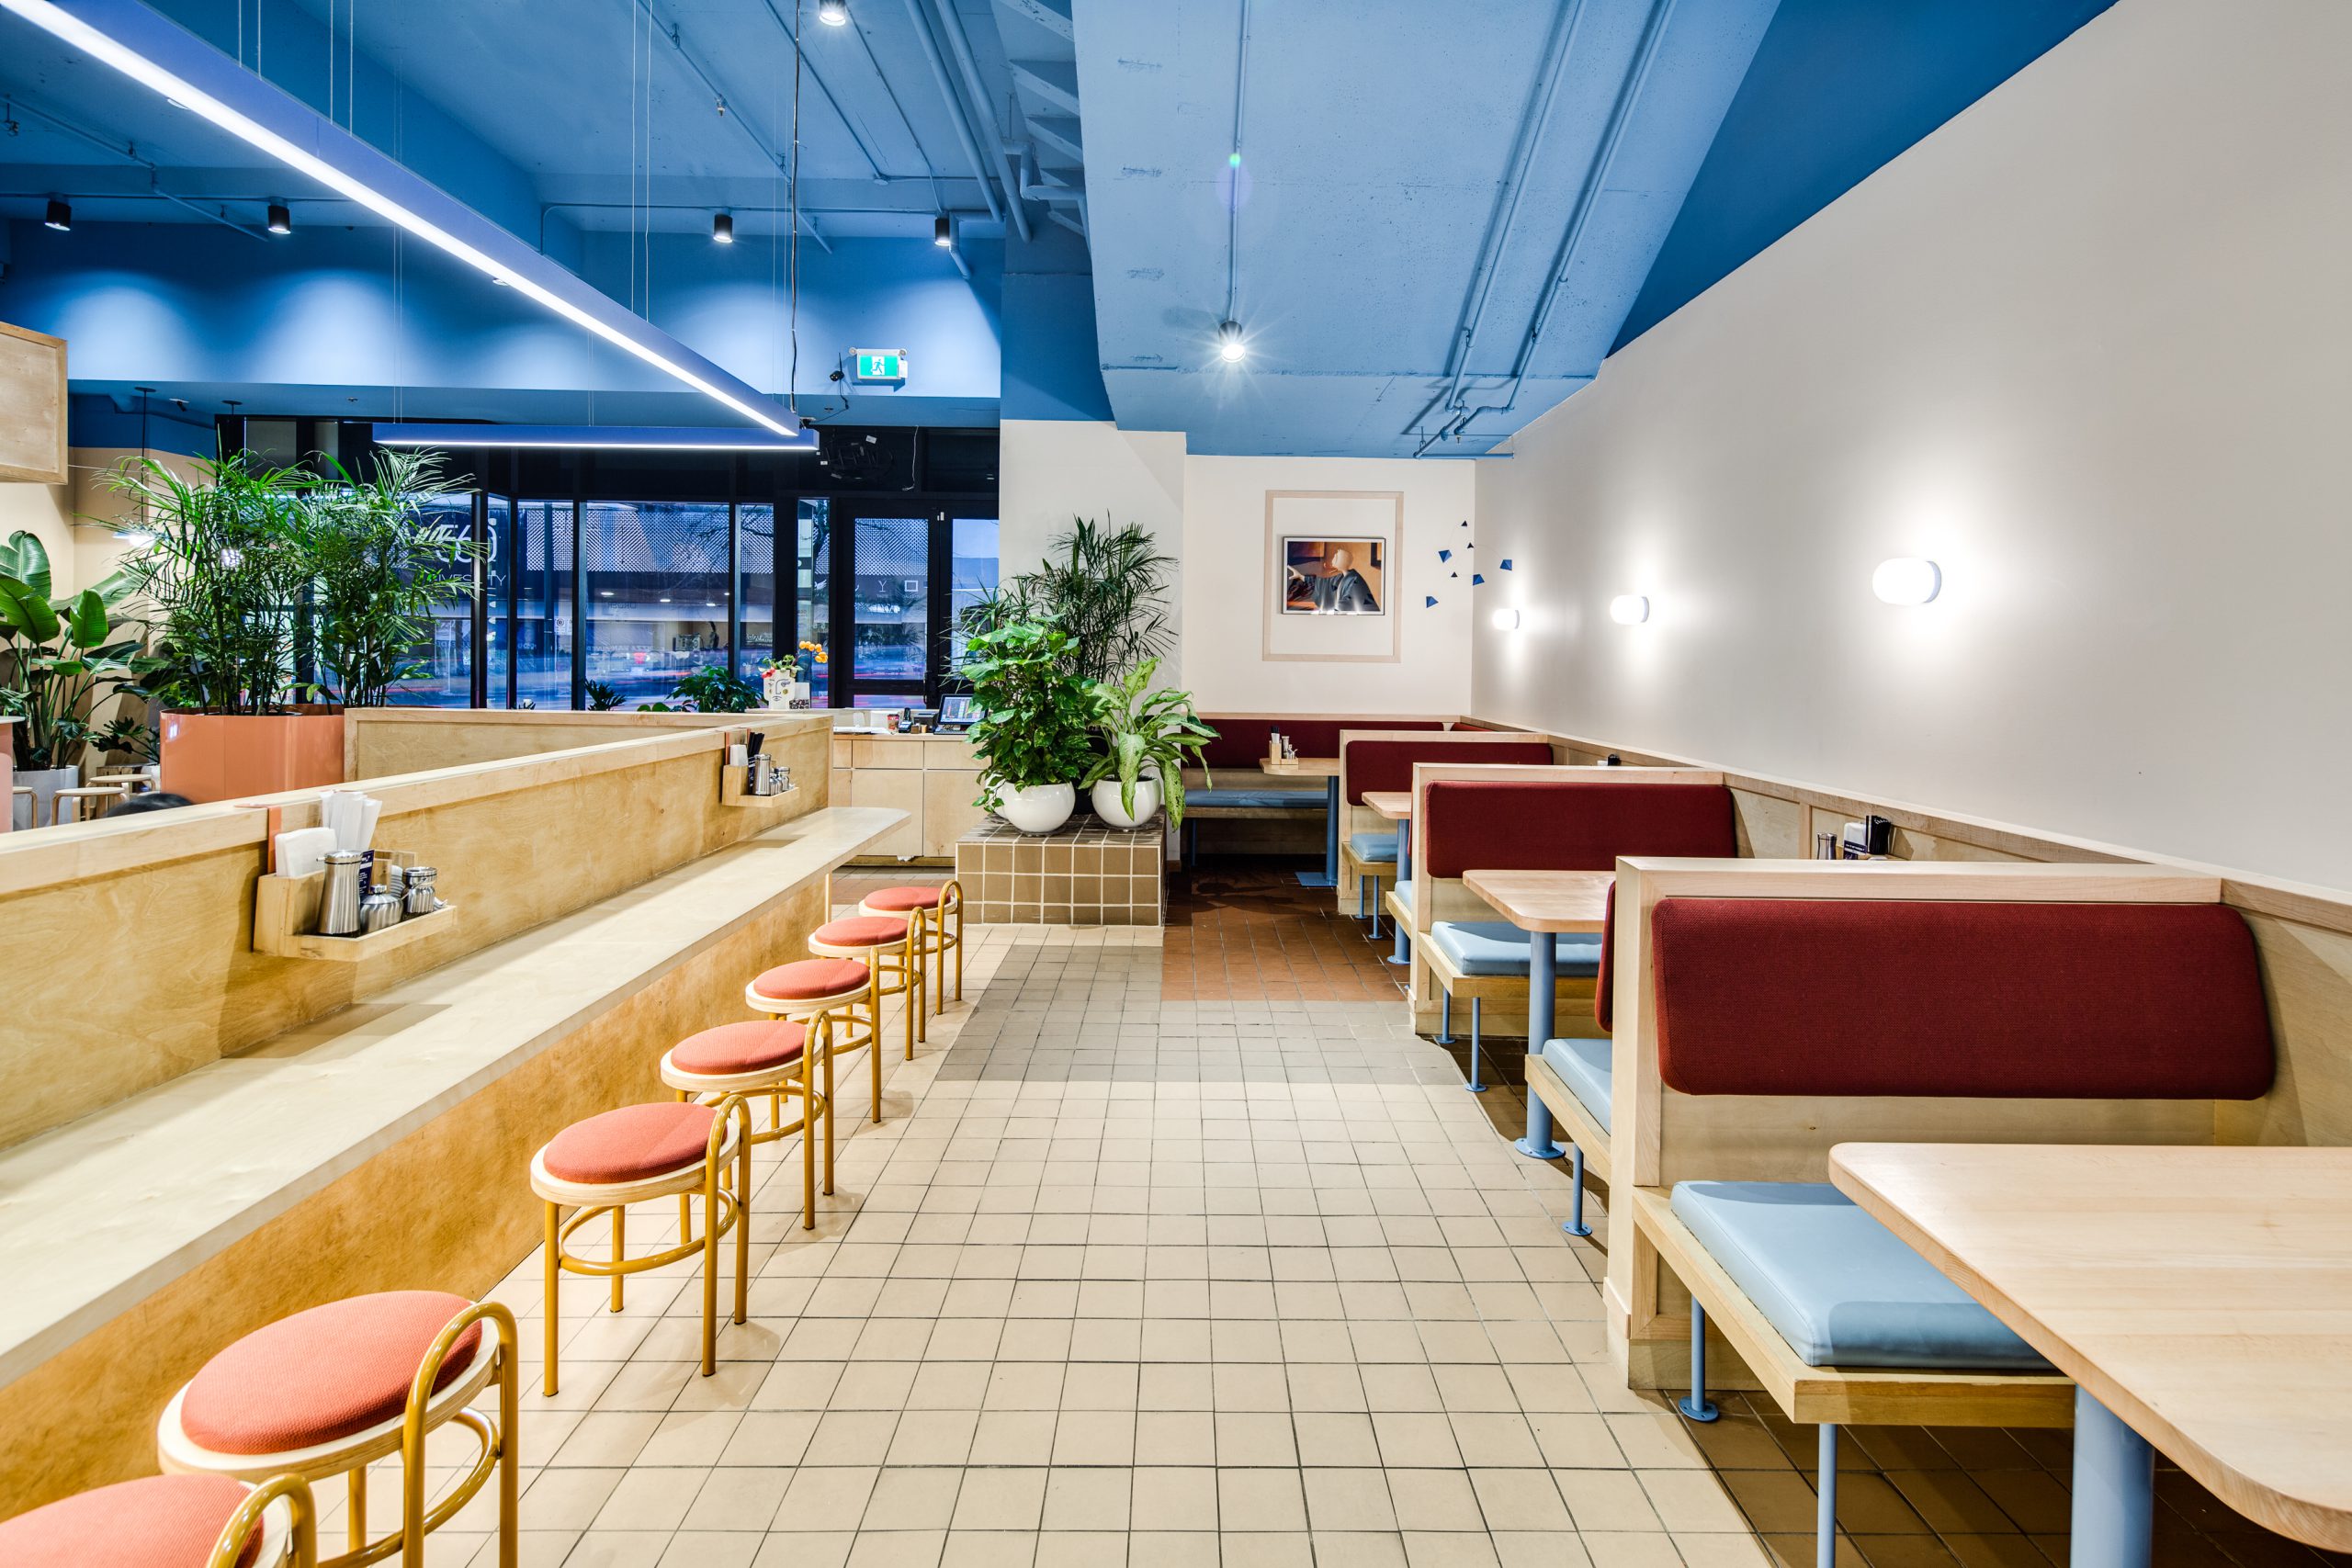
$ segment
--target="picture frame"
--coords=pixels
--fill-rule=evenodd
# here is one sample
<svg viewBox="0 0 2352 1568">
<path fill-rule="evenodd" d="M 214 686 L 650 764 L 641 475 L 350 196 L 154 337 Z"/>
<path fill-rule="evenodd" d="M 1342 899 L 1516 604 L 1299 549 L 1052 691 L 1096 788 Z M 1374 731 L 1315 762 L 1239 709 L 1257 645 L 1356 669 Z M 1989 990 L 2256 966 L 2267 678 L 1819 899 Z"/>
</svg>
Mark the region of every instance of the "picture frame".
<svg viewBox="0 0 2352 1568">
<path fill-rule="evenodd" d="M 1402 607 L 1410 601 L 1403 556 L 1404 493 L 1398 491 L 1269 491 L 1265 492 L 1266 579 L 1262 593 L 1261 659 L 1270 661 L 1331 662 L 1401 662 Z M 1293 545 L 1314 547 L 1305 553 L 1317 578 L 1354 572 L 1363 581 L 1362 588 L 1328 587 L 1305 592 L 1306 604 L 1312 607 L 1318 591 L 1334 613 L 1307 608 L 1293 609 Z M 1329 572 L 1338 547 L 1349 550 L 1348 566 L 1339 574 Z M 1359 607 L 1337 614 L 1337 601 L 1345 596 Z M 1367 593 L 1378 607 L 1376 613 L 1362 607 Z"/>
</svg>

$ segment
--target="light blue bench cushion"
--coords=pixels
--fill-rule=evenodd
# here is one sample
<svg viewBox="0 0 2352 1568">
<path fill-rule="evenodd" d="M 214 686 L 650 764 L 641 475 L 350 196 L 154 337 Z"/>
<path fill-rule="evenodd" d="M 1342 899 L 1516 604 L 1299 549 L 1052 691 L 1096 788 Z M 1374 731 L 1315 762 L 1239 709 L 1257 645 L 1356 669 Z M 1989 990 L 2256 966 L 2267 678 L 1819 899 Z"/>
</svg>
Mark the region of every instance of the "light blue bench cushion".
<svg viewBox="0 0 2352 1568">
<path fill-rule="evenodd" d="M 1369 863 L 1395 863 L 1397 857 L 1397 834 L 1394 832 L 1375 832 L 1366 831 L 1351 834 L 1349 841 L 1350 847 L 1358 860 Z"/>
<path fill-rule="evenodd" d="M 1409 879 L 1396 883 L 1393 889 L 1403 908 L 1409 914 L 1413 907 L 1413 885 Z"/>
<path fill-rule="evenodd" d="M 1204 788 L 1186 791 L 1187 810 L 1201 807 L 1284 807 L 1299 809 L 1322 809 L 1328 806 L 1327 795 L 1321 791 L 1229 788 Z"/>
<path fill-rule="evenodd" d="M 1612 1071 L 1611 1041 L 1604 1038 L 1558 1038 L 1545 1042 L 1541 1055 L 1554 1066 L 1570 1090 L 1604 1132 L 1610 1131 Z"/>
<path fill-rule="evenodd" d="M 2044 1372 L 2052 1369 L 2031 1348 L 1898 1237 L 1830 1184 L 1683 1180 L 1672 1188 L 1671 1209 L 1807 1365 Z"/>
<path fill-rule="evenodd" d="M 1432 924 L 1428 937 L 1464 976 L 1528 976 L 1531 970 L 1529 933 L 1507 922 L 1464 922 L 1439 921 Z M 1559 976 L 1590 978 L 1598 976 L 1600 937 L 1562 936 L 1555 944 L 1555 970 Z"/>
</svg>

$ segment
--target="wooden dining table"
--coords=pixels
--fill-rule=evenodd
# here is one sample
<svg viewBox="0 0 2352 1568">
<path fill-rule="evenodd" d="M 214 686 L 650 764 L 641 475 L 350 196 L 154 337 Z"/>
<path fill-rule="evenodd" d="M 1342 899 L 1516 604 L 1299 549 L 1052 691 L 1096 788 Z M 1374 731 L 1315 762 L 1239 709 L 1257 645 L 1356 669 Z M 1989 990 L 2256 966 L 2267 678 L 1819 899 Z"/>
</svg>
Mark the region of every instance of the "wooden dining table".
<svg viewBox="0 0 2352 1568">
<path fill-rule="evenodd" d="M 2159 1450 L 2236 1511 L 2271 1529 L 2327 1551 L 2352 1551 L 2352 1147 L 1917 1145 L 1856 1143 L 1834 1146 L 1828 1159 L 1833 1182 L 2076 1382 L 2071 1551 L 2073 1568 L 2147 1568 L 2154 1519 L 2153 1453 Z"/>
<path fill-rule="evenodd" d="M 1299 872 L 1298 877 L 1301 886 L 1330 888 L 1337 887 L 1340 866 L 1340 763 L 1338 758 L 1295 757 L 1261 759 L 1261 771 L 1276 777 L 1324 778 L 1327 787 L 1327 821 L 1325 863 L 1322 873 Z"/>
<path fill-rule="evenodd" d="M 1410 791 L 1365 791 L 1363 795 L 1363 804 L 1376 815 L 1397 825 L 1397 855 L 1393 880 L 1395 887 L 1406 887 L 1410 878 L 1410 819 L 1414 799 Z M 1402 967 L 1409 963 L 1408 921 L 1399 919 L 1391 922 L 1395 925 L 1393 953 L 1385 962 Z M 1378 902 L 1374 901 L 1371 937 L 1376 942 L 1379 933 Z"/>
<path fill-rule="evenodd" d="M 1557 935 L 1599 932 L 1604 928 L 1613 871 L 1472 870 L 1464 872 L 1464 886 L 1530 935 L 1530 987 L 1528 1008 L 1528 1042 L 1531 1055 L 1540 1054 L 1555 1025 Z M 1566 1152 L 1554 1139 L 1551 1114 L 1538 1096 L 1528 1094 L 1525 1134 L 1516 1145 L 1521 1153 L 1535 1158 L 1557 1158 Z"/>
</svg>

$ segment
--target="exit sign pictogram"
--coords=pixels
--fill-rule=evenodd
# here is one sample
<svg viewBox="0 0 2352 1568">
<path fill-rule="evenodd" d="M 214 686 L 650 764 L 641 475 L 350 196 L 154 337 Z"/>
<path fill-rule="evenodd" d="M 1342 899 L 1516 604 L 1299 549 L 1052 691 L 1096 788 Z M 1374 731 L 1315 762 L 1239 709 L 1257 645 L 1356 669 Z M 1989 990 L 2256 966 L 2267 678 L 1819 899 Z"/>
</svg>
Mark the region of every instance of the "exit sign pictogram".
<svg viewBox="0 0 2352 1568">
<path fill-rule="evenodd" d="M 854 351 L 854 379 L 861 382 L 903 382 L 907 378 L 907 355 L 903 349 L 872 350 L 862 349 Z"/>
</svg>

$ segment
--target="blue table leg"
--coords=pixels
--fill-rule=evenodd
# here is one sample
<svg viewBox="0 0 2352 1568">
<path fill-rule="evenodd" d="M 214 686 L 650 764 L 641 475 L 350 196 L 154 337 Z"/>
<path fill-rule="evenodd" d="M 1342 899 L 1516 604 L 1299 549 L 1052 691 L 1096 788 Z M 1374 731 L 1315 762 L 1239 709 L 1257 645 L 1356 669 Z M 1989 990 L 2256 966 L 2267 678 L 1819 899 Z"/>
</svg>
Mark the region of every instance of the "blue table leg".
<svg viewBox="0 0 2352 1568">
<path fill-rule="evenodd" d="M 2152 1553 L 2154 1450 L 2148 1441 L 2110 1412 L 2087 1391 L 2077 1386 L 2075 1402 L 2071 1568 L 2148 1568 Z"/>
<path fill-rule="evenodd" d="M 1528 1013 L 1530 1057 L 1540 1054 L 1554 1029 L 1556 975 L 1556 936 L 1553 932 L 1531 932 L 1531 972 Z M 1553 1140 L 1552 1119 L 1548 1110 L 1534 1090 L 1531 1080 L 1527 1095 L 1526 1135 L 1514 1145 L 1522 1155 L 1537 1158 L 1558 1158 L 1564 1151 Z"/>
<path fill-rule="evenodd" d="M 1325 864 L 1321 873 L 1301 872 L 1296 874 L 1301 886 L 1309 888 L 1336 888 L 1338 876 L 1340 809 L 1339 778 L 1335 775 L 1327 780 L 1327 826 Z"/>
<path fill-rule="evenodd" d="M 1398 855 L 1395 885 L 1399 891 L 1410 886 L 1410 825 L 1408 819 L 1398 822 Z M 1398 919 L 1394 928 L 1394 950 L 1385 962 L 1396 966 L 1409 965 L 1409 940 L 1407 922 Z"/>
</svg>

